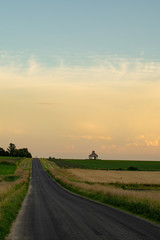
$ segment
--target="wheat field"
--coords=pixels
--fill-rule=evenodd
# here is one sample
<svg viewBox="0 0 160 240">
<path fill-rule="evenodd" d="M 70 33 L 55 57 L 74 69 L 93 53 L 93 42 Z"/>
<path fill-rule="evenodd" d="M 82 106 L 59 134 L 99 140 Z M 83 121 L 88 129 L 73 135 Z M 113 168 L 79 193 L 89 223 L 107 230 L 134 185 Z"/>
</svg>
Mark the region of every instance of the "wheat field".
<svg viewBox="0 0 160 240">
<path fill-rule="evenodd" d="M 102 185 L 102 183 L 119 183 L 119 182 L 127 184 L 129 183 L 146 184 L 146 182 L 149 184 L 156 184 L 160 183 L 160 172 L 147 172 L 115 171 L 97 170 L 75 169 L 50 169 L 51 172 L 56 178 L 61 180 L 67 184 L 71 185 L 80 189 L 84 189 L 86 191 L 102 192 L 104 194 L 109 194 L 113 195 L 124 196 L 136 200 L 140 199 L 144 199 L 149 200 L 152 205 L 155 202 L 160 203 L 160 190 L 146 190 L 142 191 L 132 190 L 126 190 L 113 186 L 106 185 Z M 92 182 L 94 184 L 88 184 Z"/>
<path fill-rule="evenodd" d="M 92 182 L 107 183 L 123 183 L 128 184 L 126 183 L 143 184 L 160 184 L 160 171 L 121 171 L 115 170 L 117 171 L 111 170 L 98 170 L 78 169 L 66 169 L 66 172 L 71 175 L 74 175 L 74 177 L 77 180 Z"/>
</svg>

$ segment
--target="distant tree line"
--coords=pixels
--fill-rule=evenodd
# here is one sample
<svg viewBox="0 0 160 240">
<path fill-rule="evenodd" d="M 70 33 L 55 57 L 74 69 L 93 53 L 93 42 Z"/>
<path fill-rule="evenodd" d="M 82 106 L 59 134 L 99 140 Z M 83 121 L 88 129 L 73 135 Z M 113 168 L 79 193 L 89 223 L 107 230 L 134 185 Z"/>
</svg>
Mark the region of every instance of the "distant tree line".
<svg viewBox="0 0 160 240">
<path fill-rule="evenodd" d="M 21 157 L 32 158 L 32 156 L 30 152 L 29 152 L 27 148 L 23 148 L 19 149 L 16 148 L 15 144 L 11 143 L 10 142 L 8 149 L 7 147 L 7 151 L 6 151 L 2 148 L 0 146 L 0 156 L 6 156 Z"/>
</svg>

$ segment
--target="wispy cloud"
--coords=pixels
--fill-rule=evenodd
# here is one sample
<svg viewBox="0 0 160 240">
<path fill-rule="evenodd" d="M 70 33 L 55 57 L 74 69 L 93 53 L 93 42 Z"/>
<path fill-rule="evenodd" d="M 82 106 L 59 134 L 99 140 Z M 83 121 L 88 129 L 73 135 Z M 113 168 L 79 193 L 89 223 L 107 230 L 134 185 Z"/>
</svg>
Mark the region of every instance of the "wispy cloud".
<svg viewBox="0 0 160 240">
<path fill-rule="evenodd" d="M 25 135 L 24 129 L 29 136 L 33 145 L 37 142 L 42 145 L 39 139 L 45 139 L 51 142 L 50 148 L 58 149 L 59 153 L 63 149 L 68 153 L 70 151 L 75 153 L 85 148 L 87 153 L 89 148 L 101 151 L 106 154 L 131 154 L 149 151 L 153 154 L 159 154 L 160 136 L 159 124 L 160 120 L 160 62 L 156 61 L 143 61 L 139 59 L 130 59 L 116 56 L 105 58 L 98 56 L 93 64 L 94 54 L 92 56 L 92 64 L 85 65 L 67 65 L 65 61 L 61 61 L 59 65 L 50 66 L 44 65 L 39 61 L 37 56 L 29 57 L 20 65 L 20 60 L 15 59 L 3 54 L 0 59 L 0 97 L 1 119 L 3 130 L 2 134 L 9 138 L 10 135 L 19 137 Z M 11 126 L 12 122 L 12 133 L 10 130 Z M 46 149 L 49 148 L 46 143 Z"/>
<path fill-rule="evenodd" d="M 144 147 L 159 147 L 160 145 L 160 136 L 149 136 L 142 135 L 135 137 L 130 139 L 130 140 L 127 144 L 127 146 Z"/>
<path fill-rule="evenodd" d="M 21 55 L 15 56 L 9 56 L 9 54 L 4 52 L 0 54 L 0 78 L 6 82 L 10 81 L 10 85 L 13 86 L 18 84 L 27 86 L 42 85 L 51 85 L 57 83 L 69 83 L 94 84 L 98 83 L 117 84 L 129 84 L 137 82 L 150 82 L 159 81 L 160 77 L 160 61 L 154 61 L 152 60 L 144 61 L 138 58 L 136 59 L 129 59 L 116 56 L 113 57 L 109 56 L 103 57 L 98 61 L 96 61 L 96 64 L 92 64 L 82 66 L 80 65 L 75 65 L 69 66 L 62 58 L 58 65 L 48 66 L 42 62 L 37 59 L 39 58 L 33 55 L 24 60 Z M 96 53 L 95 55 L 91 55 L 93 59 L 97 59 Z M 24 62 L 22 67 L 22 63 L 19 62 Z"/>
<path fill-rule="evenodd" d="M 38 62 L 34 56 L 33 56 L 29 59 L 28 63 L 28 67 L 27 71 L 29 75 L 34 75 L 32 74 L 40 73 L 41 69 L 40 63 L 38 63 Z"/>
<path fill-rule="evenodd" d="M 112 138 L 107 136 L 103 136 L 89 135 L 66 135 L 65 137 L 71 138 L 74 139 L 79 139 L 94 140 L 103 140 L 110 141 L 111 139 Z"/>
</svg>

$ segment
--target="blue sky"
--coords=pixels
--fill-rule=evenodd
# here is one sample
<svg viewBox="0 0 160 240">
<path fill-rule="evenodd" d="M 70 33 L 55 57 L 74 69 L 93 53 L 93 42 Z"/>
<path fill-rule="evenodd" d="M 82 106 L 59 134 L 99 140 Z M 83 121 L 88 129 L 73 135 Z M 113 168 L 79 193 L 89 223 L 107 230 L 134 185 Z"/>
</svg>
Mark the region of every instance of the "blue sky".
<svg viewBox="0 0 160 240">
<path fill-rule="evenodd" d="M 29 1 L 15 0 L 13 1 L 8 0 L 1 2 L 0 13 L 0 50 L 5 51 L 13 55 L 19 55 L 28 57 L 32 55 L 39 57 L 44 64 L 55 64 L 58 57 L 67 58 L 69 63 L 74 64 L 91 62 L 90 55 L 97 54 L 101 56 L 115 55 L 132 58 L 138 58 L 159 60 L 160 46 L 160 33 L 159 29 L 160 17 L 159 11 L 160 7 L 160 1 L 158 0 L 98 0 L 46 0 L 27 0 Z"/>
</svg>

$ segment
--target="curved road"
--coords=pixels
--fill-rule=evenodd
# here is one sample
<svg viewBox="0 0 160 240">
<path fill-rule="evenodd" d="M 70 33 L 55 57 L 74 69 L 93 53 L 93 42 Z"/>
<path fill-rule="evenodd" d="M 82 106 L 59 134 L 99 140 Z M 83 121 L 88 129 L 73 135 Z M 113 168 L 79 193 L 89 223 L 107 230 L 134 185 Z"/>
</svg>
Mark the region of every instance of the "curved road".
<svg viewBox="0 0 160 240">
<path fill-rule="evenodd" d="M 29 192 L 25 200 L 21 211 L 12 229 L 11 233 L 7 239 L 10 240 L 82 240 L 138 240 L 156 240 L 160 239 L 160 227 L 156 225 L 124 212 L 115 209 L 83 198 L 70 193 L 62 188 L 48 176 L 43 169 L 39 160 L 34 158 L 32 166 L 32 175 Z"/>
</svg>

